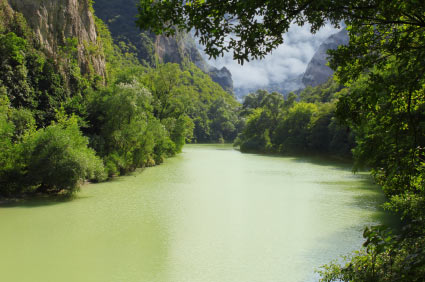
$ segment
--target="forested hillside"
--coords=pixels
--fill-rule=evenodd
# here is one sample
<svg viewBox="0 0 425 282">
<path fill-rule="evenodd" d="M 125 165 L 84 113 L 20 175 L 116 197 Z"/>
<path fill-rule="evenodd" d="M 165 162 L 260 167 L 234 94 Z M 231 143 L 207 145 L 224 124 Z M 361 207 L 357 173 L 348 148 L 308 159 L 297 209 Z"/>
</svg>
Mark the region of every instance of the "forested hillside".
<svg viewBox="0 0 425 282">
<path fill-rule="evenodd" d="M 70 24 L 82 28 L 70 30 L 70 34 L 64 34 L 61 30 L 67 31 L 68 22 L 54 22 L 56 29 L 46 29 L 43 21 L 37 21 L 29 14 L 21 14 L 25 1 L 10 1 L 0 0 L 0 196 L 17 196 L 37 193 L 72 194 L 84 180 L 101 181 L 113 176 L 125 174 L 137 168 L 159 164 L 166 158 L 180 152 L 185 142 L 231 142 L 236 136 L 241 125 L 237 114 L 239 105 L 234 98 L 188 60 L 180 64 L 158 64 L 153 68 L 139 63 L 132 48 L 124 43 L 115 44 L 107 27 L 100 19 L 93 16 L 91 1 L 67 2 L 31 2 L 35 10 L 61 15 L 62 11 L 73 12 Z M 90 37 L 84 37 L 86 30 L 91 30 Z M 81 19 L 84 14 L 88 22 Z"/>
<path fill-rule="evenodd" d="M 155 34 L 147 30 L 140 30 L 135 24 L 138 12 L 137 11 L 138 0 L 124 0 L 120 1 L 100 0 L 94 1 L 95 14 L 104 21 L 110 30 L 115 43 L 124 50 L 134 53 L 139 61 L 144 65 L 152 67 L 159 63 L 176 63 L 182 65 L 188 60 L 192 62 L 205 73 L 209 75 L 213 81 L 221 85 L 223 89 L 231 93 L 233 92 L 233 83 L 231 74 L 225 67 L 218 69 L 209 65 L 203 58 L 199 52 L 194 40 L 189 32 L 179 32 L 175 35 L 169 37 Z"/>
</svg>

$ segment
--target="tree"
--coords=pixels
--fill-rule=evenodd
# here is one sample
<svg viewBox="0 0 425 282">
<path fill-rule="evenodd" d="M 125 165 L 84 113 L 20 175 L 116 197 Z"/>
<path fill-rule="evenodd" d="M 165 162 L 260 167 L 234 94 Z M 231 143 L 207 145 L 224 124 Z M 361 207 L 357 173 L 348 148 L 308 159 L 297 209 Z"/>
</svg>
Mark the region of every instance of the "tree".
<svg viewBox="0 0 425 282">
<path fill-rule="evenodd" d="M 90 121 L 94 127 L 90 133 L 92 137 L 92 145 L 99 153 L 104 158 L 107 170 L 109 175 L 124 174 L 139 167 L 161 163 L 163 158 L 174 154 L 175 150 L 169 136 L 170 134 L 157 118 L 153 117 L 152 95 L 147 88 L 136 81 L 134 81 L 130 84 L 123 84 L 114 85 L 101 91 L 92 93 L 88 108 Z"/>
<path fill-rule="evenodd" d="M 150 70 L 144 77 L 143 82 L 151 91 L 153 99 L 154 116 L 161 120 L 171 117 L 176 118 L 185 113 L 188 97 L 186 89 L 182 86 L 181 81 L 184 75 L 178 64 L 173 64 L 170 63 L 161 65 L 156 68 Z"/>
<path fill-rule="evenodd" d="M 275 142 L 279 147 L 279 151 L 284 152 L 296 152 L 300 153 L 308 150 L 308 137 L 310 133 L 310 128 L 313 123 L 314 125 L 314 117 L 318 110 L 316 105 L 309 103 L 305 103 L 301 102 L 296 104 L 291 108 L 286 116 L 279 123 L 276 133 Z"/>
<path fill-rule="evenodd" d="M 224 99 L 220 98 L 213 102 L 209 110 L 208 115 L 210 121 L 210 126 L 213 136 L 211 136 L 212 140 L 220 142 L 230 142 L 234 140 L 238 132 L 238 126 L 239 122 L 237 114 L 234 110 L 233 106 L 225 101 Z"/>
</svg>

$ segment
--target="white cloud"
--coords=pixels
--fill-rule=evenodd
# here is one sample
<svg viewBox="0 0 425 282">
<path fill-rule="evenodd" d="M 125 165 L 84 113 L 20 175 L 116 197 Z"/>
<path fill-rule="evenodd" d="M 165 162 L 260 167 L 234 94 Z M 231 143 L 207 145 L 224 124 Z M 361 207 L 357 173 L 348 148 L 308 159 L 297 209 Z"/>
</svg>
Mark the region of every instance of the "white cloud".
<svg viewBox="0 0 425 282">
<path fill-rule="evenodd" d="M 230 70 L 234 83 L 234 88 L 259 88 L 264 87 L 272 83 L 283 83 L 292 80 L 297 77 L 305 71 L 307 65 L 322 42 L 330 36 L 338 31 L 330 25 L 326 25 L 315 34 L 311 34 L 309 25 L 300 26 L 292 25 L 287 34 L 284 35 L 284 44 L 281 45 L 263 59 L 247 62 L 242 66 L 232 59 L 232 53 L 228 53 L 221 57 L 214 60 L 208 60 L 208 56 L 203 54 L 204 58 L 212 65 L 218 68 L 222 68 L 224 66 Z"/>
</svg>

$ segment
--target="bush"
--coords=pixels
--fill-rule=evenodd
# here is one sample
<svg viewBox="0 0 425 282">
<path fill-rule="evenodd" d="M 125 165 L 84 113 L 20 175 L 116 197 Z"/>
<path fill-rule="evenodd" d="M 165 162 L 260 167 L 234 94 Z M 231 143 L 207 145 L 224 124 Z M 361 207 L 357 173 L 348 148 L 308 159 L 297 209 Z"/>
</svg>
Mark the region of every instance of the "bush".
<svg viewBox="0 0 425 282">
<path fill-rule="evenodd" d="M 82 181 L 87 179 L 95 181 L 100 181 L 105 179 L 104 167 L 102 161 L 96 156 L 94 151 L 88 147 L 88 140 L 84 137 L 80 131 L 77 123 L 77 119 L 74 116 L 68 119 L 60 119 L 58 123 L 54 123 L 47 128 L 39 130 L 30 138 L 26 141 L 24 151 L 28 151 L 28 165 L 27 184 L 33 186 L 35 185 L 39 187 L 37 190 L 43 192 L 58 192 L 64 190 L 68 193 L 76 191 Z"/>
</svg>

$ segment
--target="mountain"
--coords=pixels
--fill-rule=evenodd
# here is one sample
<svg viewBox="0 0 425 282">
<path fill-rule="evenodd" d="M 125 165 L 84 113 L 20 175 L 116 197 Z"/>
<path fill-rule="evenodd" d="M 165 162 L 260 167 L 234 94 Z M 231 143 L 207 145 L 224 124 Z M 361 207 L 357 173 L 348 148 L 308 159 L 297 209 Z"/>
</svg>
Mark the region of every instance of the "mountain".
<svg viewBox="0 0 425 282">
<path fill-rule="evenodd" d="M 342 29 L 342 30 L 326 39 L 320 46 L 309 63 L 305 72 L 302 78 L 302 83 L 306 86 L 316 86 L 325 83 L 333 73 L 333 70 L 327 66 L 328 59 L 327 51 L 331 49 L 336 49 L 340 45 L 344 45 L 348 44 L 349 39 L 348 34 L 346 29 Z"/>
<path fill-rule="evenodd" d="M 107 24 L 116 43 L 122 41 L 131 48 L 130 52 L 135 52 L 140 62 L 153 67 L 158 59 L 160 63 L 169 63 L 167 62 L 182 64 L 187 60 L 191 61 L 205 73 L 209 75 L 213 81 L 221 85 L 223 89 L 229 92 L 233 92 L 233 83 L 231 74 L 226 68 L 218 69 L 207 64 L 200 54 L 192 37 L 189 33 L 178 32 L 174 37 L 167 37 L 160 35 L 156 35 L 147 31 L 140 31 L 135 23 L 137 14 L 137 0 L 124 0 L 120 1 L 96 0 L 94 3 L 95 14 Z"/>
</svg>

